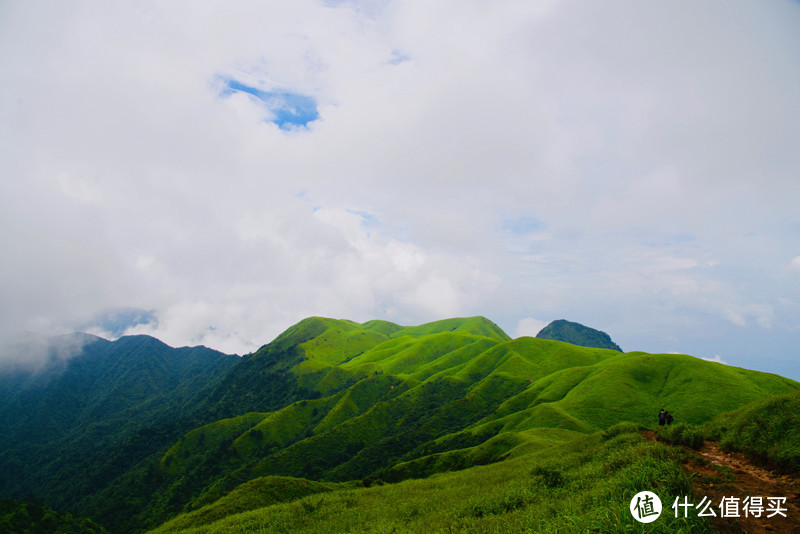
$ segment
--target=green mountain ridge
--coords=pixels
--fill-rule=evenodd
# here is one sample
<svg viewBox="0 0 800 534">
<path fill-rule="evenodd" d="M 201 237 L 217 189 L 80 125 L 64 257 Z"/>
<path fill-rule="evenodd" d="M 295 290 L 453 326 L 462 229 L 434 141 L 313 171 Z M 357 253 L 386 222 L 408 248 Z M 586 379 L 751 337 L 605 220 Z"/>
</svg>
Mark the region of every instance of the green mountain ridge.
<svg viewBox="0 0 800 534">
<path fill-rule="evenodd" d="M 192 390 L 166 388 L 159 402 L 138 396 L 134 415 L 144 417 L 148 407 L 182 406 L 163 415 L 177 416 L 179 423 L 111 477 L 79 491 L 72 507 L 115 532 L 136 532 L 172 519 L 192 525 L 180 514 L 207 514 L 208 521 L 278 501 L 256 495 L 281 487 L 302 493 L 308 488 L 350 488 L 392 483 L 526 457 L 544 450 L 554 450 L 625 421 L 652 427 L 659 409 L 666 406 L 679 422 L 702 426 L 718 414 L 757 401 L 798 390 L 799 383 L 779 376 L 730 367 L 685 355 L 632 353 L 528 337 L 512 339 L 487 318 L 479 317 L 448 319 L 411 327 L 378 320 L 362 323 L 311 316 L 299 322 L 253 353 L 233 360 L 219 354 L 219 366 L 206 376 L 193 365 L 183 384 Z M 125 340 L 144 368 L 136 376 L 151 376 L 158 362 L 147 356 L 158 344 Z M 131 440 L 152 430 L 142 422 L 128 434 Z M 66 445 L 79 449 L 86 443 L 75 441 Z M 46 471 L 42 484 L 51 483 Z"/>
</svg>

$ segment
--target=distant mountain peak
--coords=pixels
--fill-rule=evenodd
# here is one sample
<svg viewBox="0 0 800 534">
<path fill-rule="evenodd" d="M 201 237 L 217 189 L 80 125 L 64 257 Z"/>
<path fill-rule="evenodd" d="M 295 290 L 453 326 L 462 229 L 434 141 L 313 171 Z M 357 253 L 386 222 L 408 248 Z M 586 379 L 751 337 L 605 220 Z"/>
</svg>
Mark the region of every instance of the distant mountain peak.
<svg viewBox="0 0 800 534">
<path fill-rule="evenodd" d="M 539 332 L 536 337 L 542 339 L 547 339 L 565 342 L 581 346 L 614 350 L 622 352 L 622 350 L 611 338 L 607 333 L 585 326 L 579 323 L 567 321 L 568 320 L 560 319 L 552 322 Z"/>
</svg>

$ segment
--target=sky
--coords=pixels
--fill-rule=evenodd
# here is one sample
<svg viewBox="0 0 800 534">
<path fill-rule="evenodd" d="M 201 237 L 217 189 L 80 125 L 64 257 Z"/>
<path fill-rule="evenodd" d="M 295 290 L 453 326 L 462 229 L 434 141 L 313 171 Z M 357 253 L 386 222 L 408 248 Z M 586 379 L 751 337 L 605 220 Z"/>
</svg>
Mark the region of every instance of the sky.
<svg viewBox="0 0 800 534">
<path fill-rule="evenodd" d="M 309 1 L 79 1 L 67 2 L 0 1 L 0 339 L 23 331 L 49 334 L 80 330 L 111 338 L 124 334 L 150 334 L 174 346 L 203 345 L 238 355 L 253 351 L 302 318 L 314 315 L 355 320 L 385 319 L 409 326 L 449 317 L 485 315 L 513 336 L 532 335 L 552 320 L 564 318 L 605 331 L 626 351 L 675 352 L 800 378 L 800 3 L 788 0 L 671 1 Z"/>
</svg>

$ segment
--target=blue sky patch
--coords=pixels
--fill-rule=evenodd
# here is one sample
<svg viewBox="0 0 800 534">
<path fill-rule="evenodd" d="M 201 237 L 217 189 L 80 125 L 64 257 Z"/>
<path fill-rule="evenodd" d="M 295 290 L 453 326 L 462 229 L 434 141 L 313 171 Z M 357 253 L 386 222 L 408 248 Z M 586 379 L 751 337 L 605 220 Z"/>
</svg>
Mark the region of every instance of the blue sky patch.
<svg viewBox="0 0 800 534">
<path fill-rule="evenodd" d="M 547 227 L 546 223 L 534 217 L 524 216 L 523 217 L 513 218 L 507 218 L 502 221 L 502 229 L 510 232 L 515 235 L 523 235 L 536 232 L 543 230 Z"/>
<path fill-rule="evenodd" d="M 402 63 L 410 60 L 411 58 L 410 56 L 397 50 L 392 51 L 391 59 L 389 60 L 389 64 L 394 65 L 398 65 Z"/>
<path fill-rule="evenodd" d="M 158 325 L 158 318 L 154 310 L 147 310 L 131 307 L 123 307 L 105 311 L 97 315 L 87 324 L 80 326 L 80 330 L 98 329 L 113 338 L 122 336 L 128 328 L 140 325 Z"/>
<path fill-rule="evenodd" d="M 296 127 L 305 127 L 310 122 L 316 120 L 319 116 L 316 102 L 312 97 L 298 93 L 287 91 L 265 91 L 232 79 L 222 79 L 225 85 L 220 96 L 229 96 L 236 93 L 244 93 L 249 95 L 262 103 L 274 116 L 269 120 L 284 130 L 290 130 Z"/>
<path fill-rule="evenodd" d="M 346 209 L 347 212 L 357 215 L 362 219 L 361 225 L 366 227 L 370 227 L 377 226 L 378 222 L 375 215 L 365 211 L 352 209 Z"/>
</svg>

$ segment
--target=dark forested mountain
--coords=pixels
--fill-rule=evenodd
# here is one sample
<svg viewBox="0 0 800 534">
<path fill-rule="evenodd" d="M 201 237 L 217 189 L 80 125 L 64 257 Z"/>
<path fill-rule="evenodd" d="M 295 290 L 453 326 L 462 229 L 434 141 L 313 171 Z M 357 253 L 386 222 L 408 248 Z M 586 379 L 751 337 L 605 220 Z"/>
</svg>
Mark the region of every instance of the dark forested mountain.
<svg viewBox="0 0 800 534">
<path fill-rule="evenodd" d="M 624 354 L 618 351 L 527 337 L 512 339 L 488 319 L 480 317 L 449 319 L 409 328 L 385 321 L 356 322 L 313 317 L 301 321 L 252 354 L 237 359 L 202 348 L 173 349 L 152 338 L 137 336 L 112 342 L 84 337 L 80 351 L 68 359 L 55 357 L 50 369 L 32 373 L 7 372 L 0 388 L 0 422 L 11 431 L 3 437 L 0 470 L 8 475 L 0 484 L 3 496 L 17 498 L 33 493 L 49 506 L 92 518 L 112 532 L 139 532 L 178 516 L 180 525 L 190 525 L 198 517 L 216 517 L 310 494 L 379 483 L 393 482 L 486 464 L 606 429 L 622 421 L 649 426 L 661 406 L 669 406 L 677 421 L 703 425 L 717 414 L 753 401 L 796 390 L 799 384 L 783 377 L 729 367 L 683 355 Z"/>
<path fill-rule="evenodd" d="M 54 507 L 71 509 L 80 498 L 95 491 L 202 420 L 193 419 L 193 406 L 204 389 L 211 387 L 238 358 L 203 347 L 173 348 L 149 336 L 123 337 L 113 342 L 84 334 L 49 338 L 31 337 L 11 348 L 19 353 L 28 347 L 36 361 L 34 366 L 6 365 L 0 374 L 0 470 L 0 496 L 18 498 L 32 493 Z M 18 362 L 25 354 L 14 354 Z"/>
<path fill-rule="evenodd" d="M 540 339 L 547 339 L 565 342 L 580 346 L 600 348 L 615 350 L 621 352 L 622 350 L 610 337 L 607 333 L 585 326 L 581 324 L 560 319 L 552 322 L 539 332 L 536 337 Z"/>
<path fill-rule="evenodd" d="M 56 512 L 44 506 L 33 503 L 23 503 L 4 499 L 0 499 L 0 532 L 7 534 L 107 534 L 107 530 L 88 519 L 74 516 L 73 514 Z"/>
</svg>

